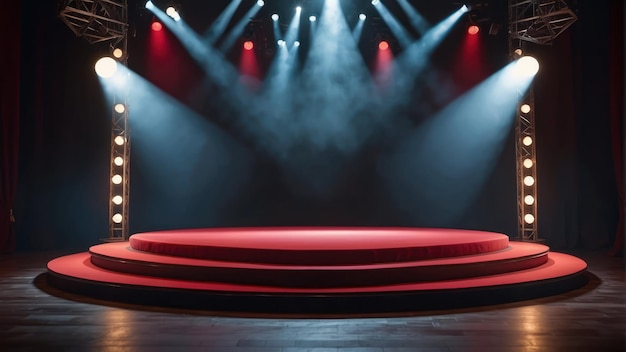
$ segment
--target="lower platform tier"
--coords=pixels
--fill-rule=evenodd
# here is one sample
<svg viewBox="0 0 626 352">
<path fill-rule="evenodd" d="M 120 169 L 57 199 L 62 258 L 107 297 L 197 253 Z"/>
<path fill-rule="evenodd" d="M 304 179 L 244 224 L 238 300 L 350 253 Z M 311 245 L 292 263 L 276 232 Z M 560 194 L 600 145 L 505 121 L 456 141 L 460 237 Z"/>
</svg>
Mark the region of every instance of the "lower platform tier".
<svg viewBox="0 0 626 352">
<path fill-rule="evenodd" d="M 263 285 L 247 285 L 151 277 L 108 270 L 94 265 L 89 252 L 83 252 L 54 259 L 48 263 L 48 281 L 54 286 L 65 291 L 105 300 L 144 305 L 191 309 L 277 313 L 360 313 L 448 309 L 473 306 L 498 304 L 559 294 L 582 286 L 587 282 L 586 263 L 577 257 L 549 251 L 547 262 L 533 268 L 506 273 L 461 279 L 387 285 L 329 288 L 278 287 Z"/>
</svg>

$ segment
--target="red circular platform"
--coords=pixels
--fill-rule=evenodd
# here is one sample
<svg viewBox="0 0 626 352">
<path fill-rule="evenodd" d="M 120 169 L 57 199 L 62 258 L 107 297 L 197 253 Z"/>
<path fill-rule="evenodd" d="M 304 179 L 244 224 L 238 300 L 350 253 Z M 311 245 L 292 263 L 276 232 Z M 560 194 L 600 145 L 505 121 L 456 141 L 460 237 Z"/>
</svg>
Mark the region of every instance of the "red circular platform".
<svg viewBox="0 0 626 352">
<path fill-rule="evenodd" d="M 506 249 L 509 240 L 507 235 L 483 231 L 463 230 L 407 228 L 216 228 L 214 229 L 196 229 L 142 233 L 131 236 L 130 244 L 133 249 L 158 254 L 192 258 L 260 263 L 300 265 L 350 265 L 413 261 L 481 254 Z"/>
</svg>

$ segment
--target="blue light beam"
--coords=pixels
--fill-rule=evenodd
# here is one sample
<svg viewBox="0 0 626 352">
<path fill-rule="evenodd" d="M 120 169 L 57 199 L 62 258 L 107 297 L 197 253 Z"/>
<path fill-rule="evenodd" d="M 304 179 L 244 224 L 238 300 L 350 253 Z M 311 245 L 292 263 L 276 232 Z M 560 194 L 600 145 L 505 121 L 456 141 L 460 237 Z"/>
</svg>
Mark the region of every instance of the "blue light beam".
<svg viewBox="0 0 626 352">
<path fill-rule="evenodd" d="M 515 111 L 519 97 L 528 89 L 533 77 L 519 77 L 514 61 L 456 100 L 431 119 L 407 134 L 405 138 L 397 144 L 395 152 L 383 161 L 380 168 L 389 190 L 397 206 L 403 208 L 419 226 L 452 226 L 460 219 L 471 204 L 483 190 L 511 133 L 515 118 Z"/>
<path fill-rule="evenodd" d="M 398 0 L 399 5 L 400 5 L 408 17 L 413 28 L 423 35 L 430 29 L 430 25 L 426 19 L 414 8 L 412 6 L 407 0 Z"/>
<path fill-rule="evenodd" d="M 401 46 L 404 48 L 410 45 L 413 41 L 410 34 L 408 32 L 404 27 L 390 11 L 386 7 L 383 3 L 379 1 L 374 6 L 379 13 L 394 35 L 398 40 Z"/>
<path fill-rule="evenodd" d="M 208 45 L 213 45 L 218 39 L 225 31 L 240 4 L 241 4 L 242 0 L 232 0 L 229 4 L 219 16 L 211 25 L 205 34 L 206 41 Z"/>
</svg>

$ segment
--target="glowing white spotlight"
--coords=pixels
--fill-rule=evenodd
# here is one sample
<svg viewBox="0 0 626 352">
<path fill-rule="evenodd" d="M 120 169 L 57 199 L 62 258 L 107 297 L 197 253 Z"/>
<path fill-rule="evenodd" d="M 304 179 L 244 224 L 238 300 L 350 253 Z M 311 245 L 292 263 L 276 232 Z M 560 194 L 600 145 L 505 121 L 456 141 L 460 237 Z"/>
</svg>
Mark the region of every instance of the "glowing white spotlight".
<svg viewBox="0 0 626 352">
<path fill-rule="evenodd" d="M 316 16 L 313 15 L 309 17 L 309 21 L 311 22 L 315 22 L 317 20 Z"/>
<path fill-rule="evenodd" d="M 180 20 L 180 16 L 176 9 L 173 7 L 171 6 L 166 9 L 166 14 L 176 21 L 178 21 Z"/>
<path fill-rule="evenodd" d="M 108 78 L 114 75 L 117 69 L 117 61 L 110 57 L 103 57 L 96 62 L 95 67 L 96 72 L 99 76 L 104 78 Z"/>
<path fill-rule="evenodd" d="M 523 104 L 520 108 L 521 112 L 525 114 L 529 113 L 531 110 L 531 109 L 530 105 L 526 104 Z"/>
<path fill-rule="evenodd" d="M 469 11 L 469 7 L 467 5 L 463 5 L 461 9 L 463 12 L 467 12 Z"/>
<path fill-rule="evenodd" d="M 528 169 L 532 168 L 534 164 L 532 160 L 530 159 L 525 159 L 523 162 L 524 167 Z"/>
<path fill-rule="evenodd" d="M 528 136 L 527 136 L 523 138 L 522 143 L 526 146 L 531 146 L 533 142 L 533 141 L 532 137 Z"/>
<path fill-rule="evenodd" d="M 528 196 L 525 196 L 524 201 L 526 205 L 533 205 L 535 201 L 534 197 L 530 195 L 526 195 Z"/>
<path fill-rule="evenodd" d="M 278 21 L 279 17 L 279 15 L 277 14 L 273 14 L 271 17 L 273 21 Z"/>
<path fill-rule="evenodd" d="M 118 213 L 116 214 L 112 217 L 113 222 L 118 224 L 122 222 L 123 218 L 121 214 Z"/>
<path fill-rule="evenodd" d="M 296 11 L 298 14 L 301 13 L 302 9 L 302 7 L 298 6 L 297 8 L 296 6 Z"/>
<path fill-rule="evenodd" d="M 371 3 L 373 5 L 377 5 L 379 2 L 379 0 L 372 0 Z"/>
<path fill-rule="evenodd" d="M 530 77 L 536 75 L 539 69 L 539 64 L 537 60 L 533 57 L 529 56 L 524 56 L 519 59 L 515 65 L 516 73 L 520 76 L 526 77 Z"/>
<path fill-rule="evenodd" d="M 120 48 L 115 48 L 112 53 L 114 57 L 120 59 L 118 58 L 122 58 L 123 54 L 123 52 Z"/>
<path fill-rule="evenodd" d="M 298 47 L 302 44 L 298 41 L 295 41 L 294 43 L 294 47 Z"/>
<path fill-rule="evenodd" d="M 361 21 L 365 21 L 367 17 L 365 14 L 361 14 L 360 13 L 359 18 Z"/>
<path fill-rule="evenodd" d="M 114 164 L 117 166 L 122 166 L 124 163 L 124 159 L 121 157 L 116 157 L 114 160 Z"/>
<path fill-rule="evenodd" d="M 524 217 L 524 219 L 527 224 L 531 224 L 535 222 L 535 219 L 533 215 L 531 214 L 526 214 Z"/>
<path fill-rule="evenodd" d="M 257 2 L 257 6 L 262 7 L 266 4 L 265 3 L 263 0 L 258 0 Z"/>
<path fill-rule="evenodd" d="M 122 176 L 118 174 L 116 175 L 114 175 L 111 180 L 112 180 L 112 183 L 118 185 L 122 183 Z"/>
<path fill-rule="evenodd" d="M 531 176 L 526 176 L 524 179 L 524 184 L 529 187 L 534 185 L 535 183 L 535 179 Z"/>
<path fill-rule="evenodd" d="M 119 146 L 120 146 L 124 144 L 125 142 L 125 138 L 121 136 L 117 136 L 116 138 L 115 136 L 114 143 Z"/>
<path fill-rule="evenodd" d="M 123 198 L 119 195 L 117 195 L 112 198 L 112 202 L 117 205 L 118 205 L 122 204 L 123 200 Z"/>
<path fill-rule="evenodd" d="M 283 46 L 285 45 L 285 41 L 283 40 L 278 40 L 277 43 L 279 46 Z"/>
<path fill-rule="evenodd" d="M 154 4 L 149 0 L 148 0 L 145 5 L 146 8 L 148 9 L 152 9 L 154 8 Z"/>
<path fill-rule="evenodd" d="M 119 103 L 115 105 L 114 108 L 115 111 L 120 114 L 124 113 L 125 109 L 125 108 L 124 104 Z"/>
</svg>

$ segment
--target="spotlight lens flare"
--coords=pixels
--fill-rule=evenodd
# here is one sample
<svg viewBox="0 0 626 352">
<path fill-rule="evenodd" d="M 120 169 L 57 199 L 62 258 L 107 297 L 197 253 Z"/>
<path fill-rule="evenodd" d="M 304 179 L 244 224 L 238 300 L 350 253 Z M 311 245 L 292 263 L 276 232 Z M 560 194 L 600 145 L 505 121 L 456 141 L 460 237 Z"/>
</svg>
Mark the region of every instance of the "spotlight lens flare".
<svg viewBox="0 0 626 352">
<path fill-rule="evenodd" d="M 279 17 L 279 15 L 277 14 L 273 14 L 271 17 L 273 21 L 278 21 Z"/>
<path fill-rule="evenodd" d="M 296 12 L 299 13 L 302 11 L 302 7 L 298 6 L 297 8 L 296 6 Z"/>
<path fill-rule="evenodd" d="M 468 34 L 473 35 L 474 35 L 478 34 L 480 30 L 478 26 L 476 25 L 472 25 L 468 27 Z"/>
<path fill-rule="evenodd" d="M 389 43 L 386 41 L 381 41 L 378 46 L 380 50 L 385 51 L 389 49 Z"/>
<path fill-rule="evenodd" d="M 161 31 L 163 27 L 161 23 L 156 21 L 152 23 L 151 28 L 152 30 L 156 32 Z"/>
<path fill-rule="evenodd" d="M 295 41 L 294 43 L 294 47 L 298 47 L 302 44 L 298 41 Z"/>
<path fill-rule="evenodd" d="M 526 104 L 523 104 L 520 108 L 521 112 L 525 114 L 529 113 L 531 110 L 531 109 L 530 105 Z"/>
<path fill-rule="evenodd" d="M 263 0 L 258 0 L 257 2 L 257 6 L 262 7 L 266 4 L 265 3 Z"/>
<path fill-rule="evenodd" d="M 361 14 L 360 13 L 359 18 L 361 21 L 365 21 L 367 17 L 365 14 Z"/>
<path fill-rule="evenodd" d="M 113 58 L 109 57 L 103 57 L 96 62 L 95 66 L 95 70 L 98 75 L 103 78 L 108 78 L 114 75 L 117 70 L 117 62 Z"/>
<path fill-rule="evenodd" d="M 180 20 L 180 16 L 176 9 L 173 7 L 171 6 L 166 9 L 166 14 L 176 21 L 178 21 Z"/>
<path fill-rule="evenodd" d="M 251 41 L 245 41 L 243 45 L 243 48 L 248 51 L 252 50 L 254 47 L 254 43 Z"/>
<path fill-rule="evenodd" d="M 371 3 L 373 5 L 377 5 L 379 2 L 379 0 L 372 0 Z"/>
<path fill-rule="evenodd" d="M 309 21 L 311 22 L 315 22 L 317 20 L 316 16 L 313 16 L 313 15 L 309 17 Z"/>
<path fill-rule="evenodd" d="M 283 46 L 285 45 L 285 41 L 283 40 L 278 40 L 277 43 L 279 46 Z"/>
<path fill-rule="evenodd" d="M 515 66 L 515 70 L 518 75 L 524 77 L 531 77 L 537 74 L 539 70 L 539 64 L 537 60 L 533 57 L 529 56 L 524 56 L 518 60 Z"/>
</svg>

